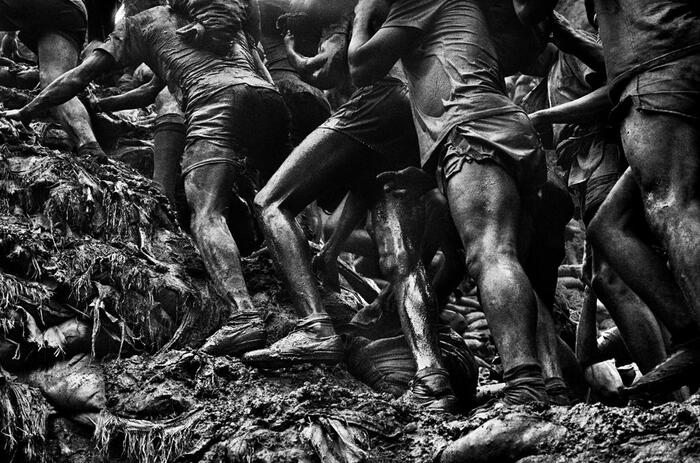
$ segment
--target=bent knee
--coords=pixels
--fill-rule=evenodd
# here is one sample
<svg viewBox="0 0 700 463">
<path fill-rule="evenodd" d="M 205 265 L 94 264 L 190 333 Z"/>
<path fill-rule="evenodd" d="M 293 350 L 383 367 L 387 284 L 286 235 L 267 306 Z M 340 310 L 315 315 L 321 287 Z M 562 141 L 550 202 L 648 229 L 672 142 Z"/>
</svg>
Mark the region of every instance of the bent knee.
<svg viewBox="0 0 700 463">
<path fill-rule="evenodd" d="M 406 250 L 402 250 L 392 252 L 380 251 L 379 262 L 380 272 L 391 281 L 406 276 L 410 273 L 414 259 L 412 259 L 410 253 Z"/>
<path fill-rule="evenodd" d="M 253 202 L 253 212 L 259 219 L 264 221 L 271 217 L 278 215 L 282 212 L 282 202 L 270 193 L 267 189 L 264 188 L 255 195 Z"/>
<path fill-rule="evenodd" d="M 477 279 L 483 274 L 494 268 L 518 267 L 520 266 L 515 245 L 506 243 L 499 243 L 491 244 L 480 243 L 468 246 L 465 253 L 466 257 L 466 266 L 468 275 L 472 278 Z"/>
</svg>

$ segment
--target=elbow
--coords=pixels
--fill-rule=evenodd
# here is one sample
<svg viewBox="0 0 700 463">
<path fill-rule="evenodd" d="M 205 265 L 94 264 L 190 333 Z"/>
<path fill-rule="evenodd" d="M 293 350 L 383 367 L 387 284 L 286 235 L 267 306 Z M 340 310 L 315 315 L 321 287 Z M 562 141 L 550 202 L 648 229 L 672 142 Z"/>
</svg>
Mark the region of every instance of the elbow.
<svg viewBox="0 0 700 463">
<path fill-rule="evenodd" d="M 355 86 L 362 87 L 371 85 L 382 76 L 377 76 L 376 68 L 367 63 L 357 63 L 349 60 L 349 73 L 352 81 Z"/>
<path fill-rule="evenodd" d="M 349 51 L 348 56 L 349 74 L 354 85 L 358 87 L 362 87 L 370 85 L 376 80 L 374 69 L 371 62 L 363 56 L 360 50 L 353 50 L 352 47 Z"/>
<path fill-rule="evenodd" d="M 367 86 L 373 83 L 373 80 L 369 71 L 366 67 L 360 66 L 355 66 L 351 65 L 349 70 L 351 79 L 354 85 L 358 87 L 362 87 Z"/>
</svg>

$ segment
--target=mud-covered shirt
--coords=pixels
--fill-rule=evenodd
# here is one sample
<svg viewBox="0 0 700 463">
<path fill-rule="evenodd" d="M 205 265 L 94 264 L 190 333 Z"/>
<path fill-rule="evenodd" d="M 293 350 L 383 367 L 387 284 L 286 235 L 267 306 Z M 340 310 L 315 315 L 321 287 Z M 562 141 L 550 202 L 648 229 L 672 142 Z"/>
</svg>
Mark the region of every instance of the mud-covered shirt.
<svg viewBox="0 0 700 463">
<path fill-rule="evenodd" d="M 240 32 L 240 39 L 234 42 L 232 49 L 226 58 L 203 49 L 196 48 L 186 43 L 176 34 L 176 30 L 188 23 L 185 19 L 178 16 L 168 5 L 149 9 L 124 20 L 98 49 L 111 55 L 119 66 L 123 67 L 145 63 L 167 84 L 171 92 L 185 105 L 189 94 L 244 83 L 256 87 L 275 88 L 258 75 L 250 46 L 244 32 Z"/>
<path fill-rule="evenodd" d="M 512 0 L 490 0 L 482 3 L 492 37 L 498 54 L 499 62 L 503 75 L 509 76 L 519 72 L 526 74 L 531 74 L 529 71 L 547 45 L 547 41 L 534 27 L 523 25 L 518 18 Z"/>
<path fill-rule="evenodd" d="M 382 28 L 398 27 L 416 29 L 421 35 L 412 51 L 401 59 L 411 96 L 413 115 L 421 150 L 421 163 L 425 166 L 448 133 L 460 123 L 509 111 L 514 105 L 506 95 L 504 81 L 500 70 L 497 51 L 490 35 L 487 21 L 478 1 L 474 0 L 397 0 L 392 5 L 387 18 Z"/>
<path fill-rule="evenodd" d="M 600 36 L 603 43 L 608 80 L 615 88 L 631 77 L 659 64 L 667 63 L 688 55 L 700 53 L 700 3 L 696 0 L 595 0 L 595 6 L 598 19 Z"/>
</svg>

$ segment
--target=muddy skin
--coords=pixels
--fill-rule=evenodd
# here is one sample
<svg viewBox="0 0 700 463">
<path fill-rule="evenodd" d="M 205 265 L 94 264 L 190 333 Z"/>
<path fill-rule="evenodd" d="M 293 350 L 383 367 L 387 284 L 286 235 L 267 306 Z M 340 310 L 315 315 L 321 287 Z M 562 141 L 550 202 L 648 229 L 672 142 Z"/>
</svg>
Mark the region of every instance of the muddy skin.
<svg viewBox="0 0 700 463">
<path fill-rule="evenodd" d="M 683 299 L 682 294 L 665 261 L 651 246 L 649 235 L 645 234 L 646 226 L 640 200 L 640 192 L 629 168 L 619 180 L 591 222 L 588 232 L 593 245 L 612 266 L 620 277 L 648 306 L 659 320 L 668 328 L 675 342 L 684 342 L 696 336 L 698 331 L 696 327 L 691 321 L 690 311 Z"/>
<path fill-rule="evenodd" d="M 700 162 L 698 154 L 700 143 L 700 132 L 696 123 L 684 118 L 633 110 L 625 119 L 620 129 L 623 146 L 633 174 L 639 186 L 646 216 L 652 230 L 662 242 L 668 254 L 671 269 L 689 307 L 693 311 L 696 323 L 700 323 L 700 257 L 697 251 L 700 247 Z"/>
</svg>

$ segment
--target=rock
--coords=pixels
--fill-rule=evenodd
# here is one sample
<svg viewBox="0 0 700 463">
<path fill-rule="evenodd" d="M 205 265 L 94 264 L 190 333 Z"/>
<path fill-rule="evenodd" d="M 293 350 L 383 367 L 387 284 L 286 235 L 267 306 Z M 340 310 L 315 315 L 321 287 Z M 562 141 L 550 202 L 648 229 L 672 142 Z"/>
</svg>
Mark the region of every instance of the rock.
<svg viewBox="0 0 700 463">
<path fill-rule="evenodd" d="M 523 457 L 537 453 L 546 453 L 547 448 L 558 442 L 566 434 L 566 428 L 539 418 L 524 414 L 513 413 L 500 418 L 490 420 L 461 438 L 447 446 L 440 454 L 439 463 L 501 463 L 514 462 Z"/>
</svg>

